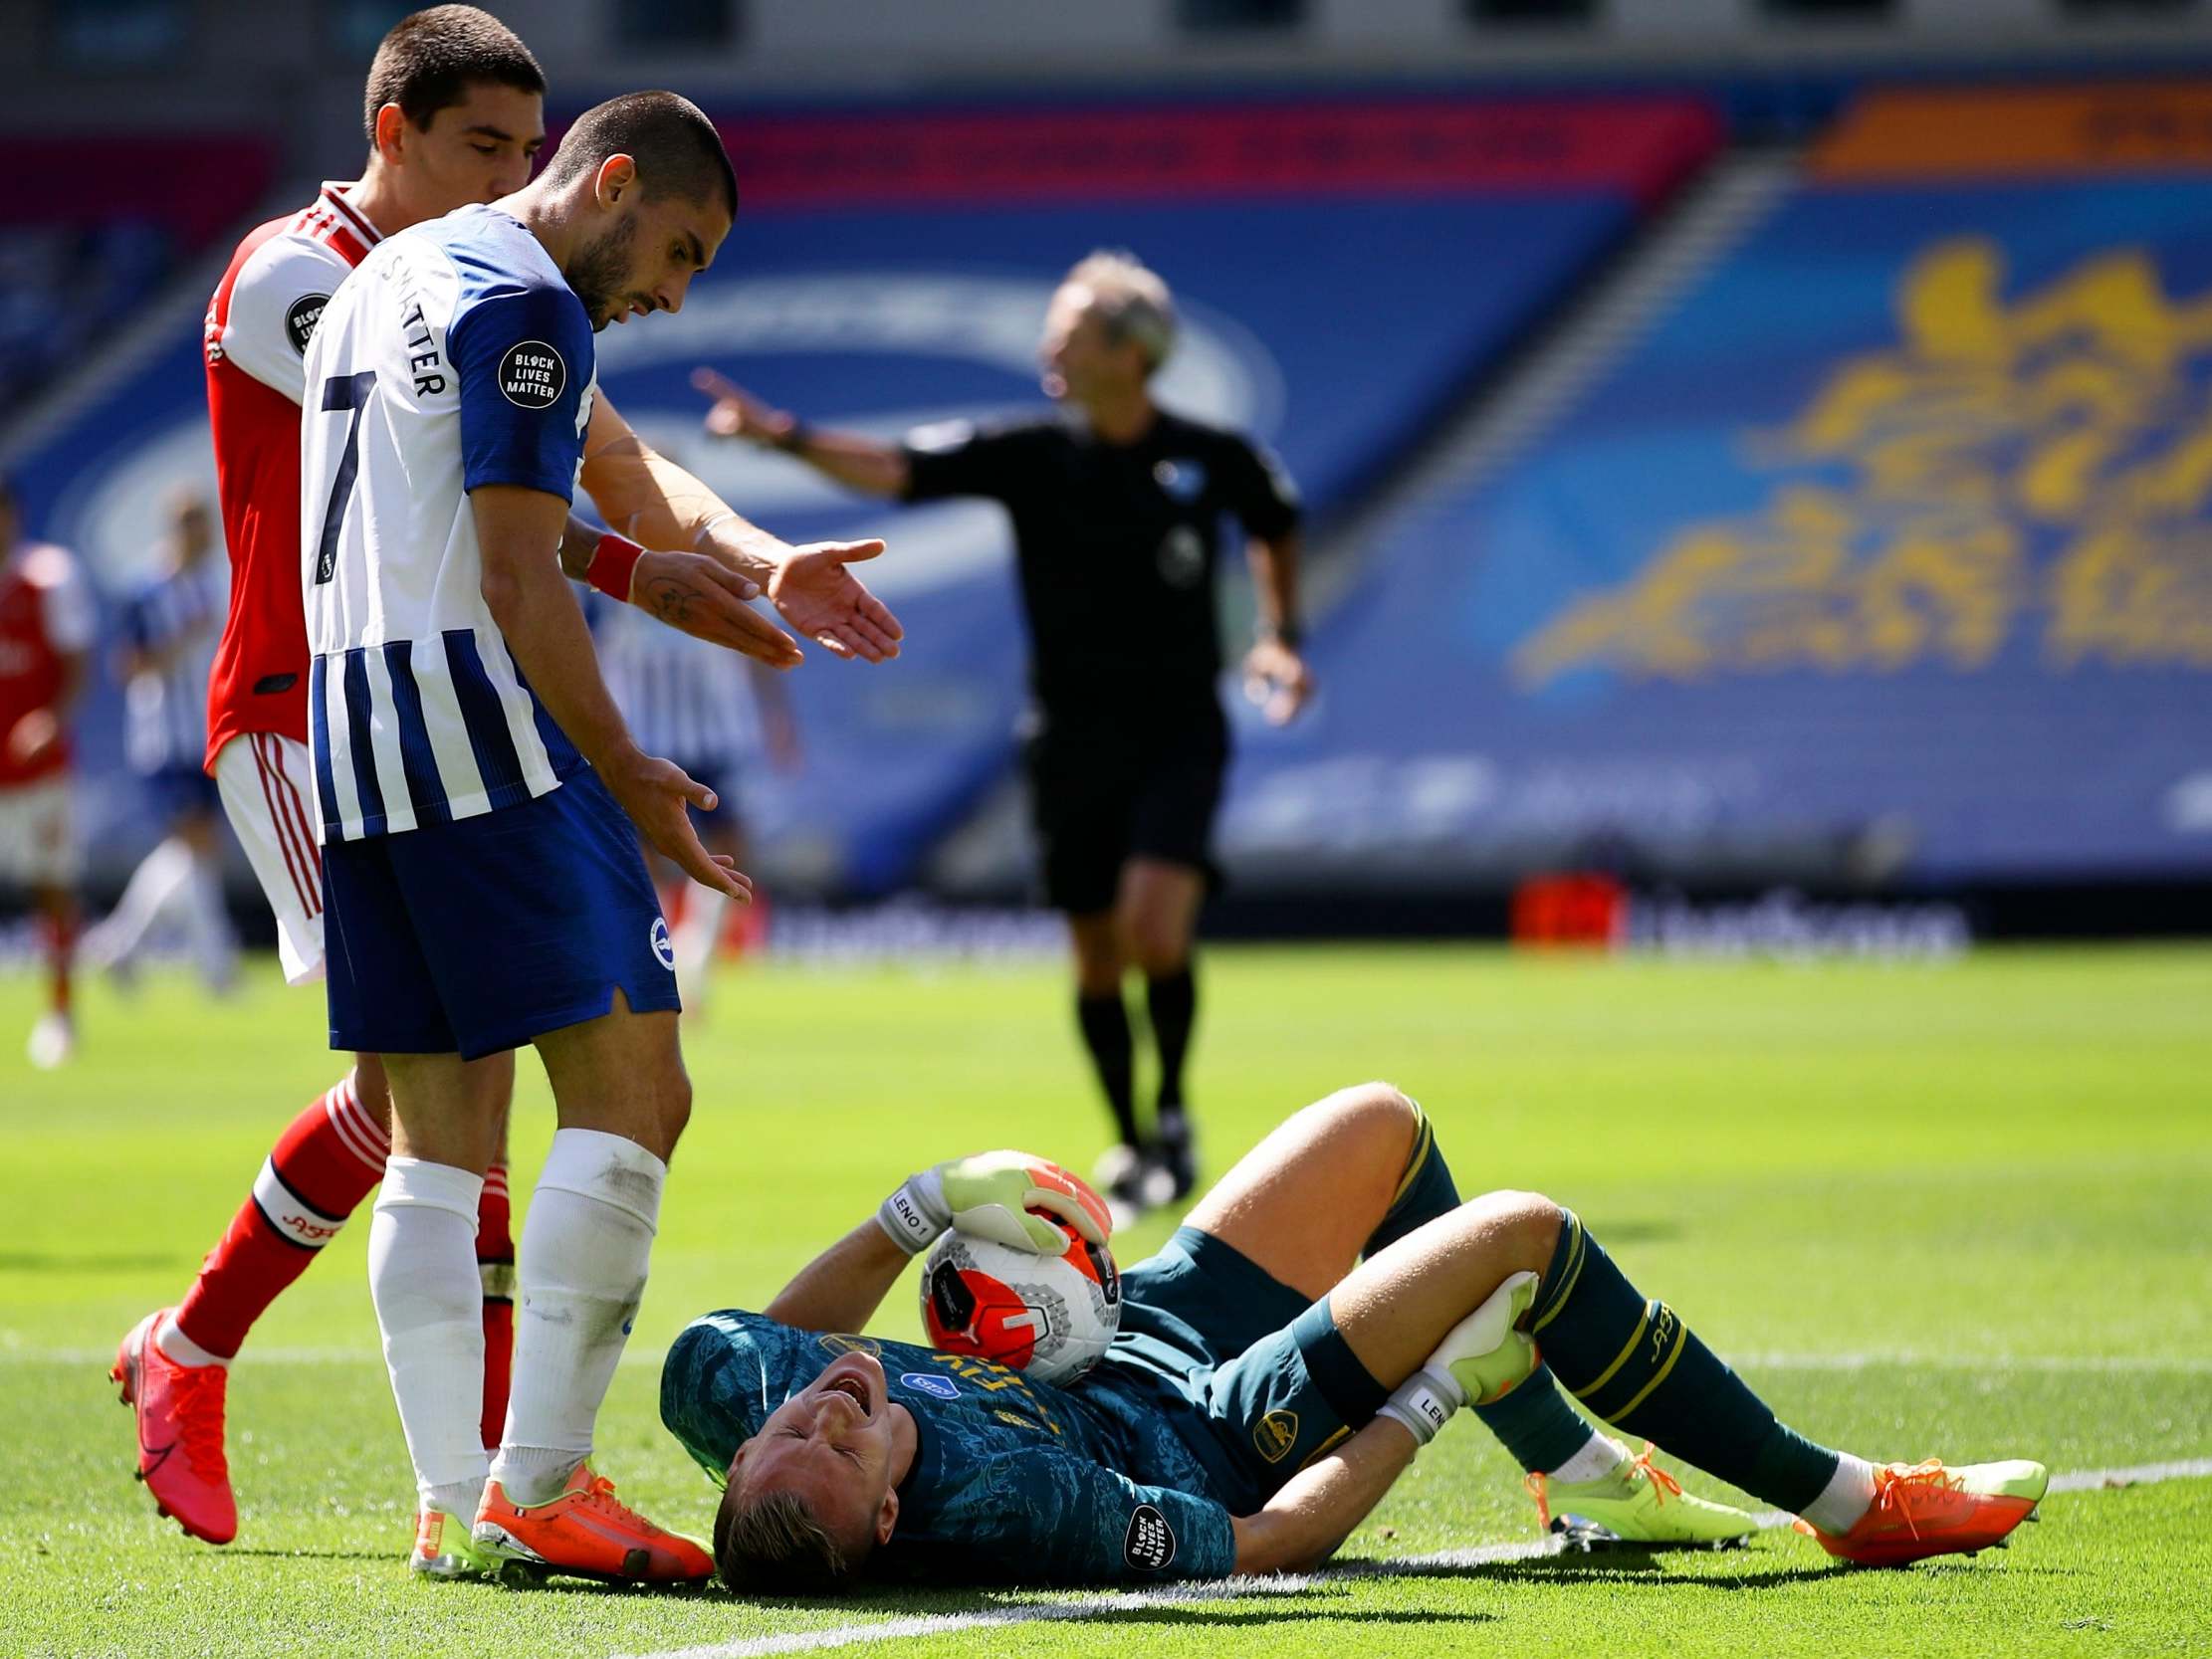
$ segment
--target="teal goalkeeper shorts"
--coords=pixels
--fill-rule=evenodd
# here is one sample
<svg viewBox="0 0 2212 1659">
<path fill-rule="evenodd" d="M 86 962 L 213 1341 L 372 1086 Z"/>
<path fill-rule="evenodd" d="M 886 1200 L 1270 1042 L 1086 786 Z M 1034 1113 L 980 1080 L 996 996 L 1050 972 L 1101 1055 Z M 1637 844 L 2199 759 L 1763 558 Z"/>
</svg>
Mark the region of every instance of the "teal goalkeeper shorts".
<svg viewBox="0 0 2212 1659">
<path fill-rule="evenodd" d="M 1124 1272 L 1121 1330 L 1106 1363 L 1145 1374 L 1171 1426 L 1213 1476 L 1219 1498 L 1233 1514 L 1251 1514 L 1307 1462 L 1365 1423 L 1381 1393 L 1338 1334 L 1325 1300 L 1310 1302 L 1231 1246 L 1198 1229 L 1183 1226 L 1158 1253 Z"/>
</svg>

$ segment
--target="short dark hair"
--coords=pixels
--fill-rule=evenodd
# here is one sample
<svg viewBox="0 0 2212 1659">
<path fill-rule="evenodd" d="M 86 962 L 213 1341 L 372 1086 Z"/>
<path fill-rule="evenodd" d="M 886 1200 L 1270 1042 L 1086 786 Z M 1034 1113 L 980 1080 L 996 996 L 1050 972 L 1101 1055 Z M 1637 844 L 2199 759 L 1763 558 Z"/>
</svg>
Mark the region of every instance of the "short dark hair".
<svg viewBox="0 0 2212 1659">
<path fill-rule="evenodd" d="M 734 1483 L 726 1492 L 714 1520 L 713 1541 L 717 1572 L 727 1589 L 743 1592 L 809 1595 L 838 1592 L 856 1576 L 857 1568 L 800 1497 L 789 1492 L 772 1492 L 746 1501 Z"/>
<path fill-rule="evenodd" d="M 648 91 L 618 97 L 587 109 L 568 127 L 542 177 L 559 187 L 619 153 L 635 159 L 645 200 L 661 200 L 673 194 L 704 200 L 715 191 L 734 220 L 738 210 L 738 189 L 731 162 L 714 123 L 691 102 L 672 92 Z"/>
<path fill-rule="evenodd" d="M 364 131 L 373 146 L 377 112 L 385 104 L 396 104 L 415 127 L 426 131 L 438 110 L 461 104 L 470 86 L 487 83 L 506 86 L 543 97 L 547 83 L 538 61 L 519 37 L 489 13 L 468 4 L 446 4 L 417 11 L 400 20 L 382 39 L 370 67 L 364 95 Z"/>
</svg>

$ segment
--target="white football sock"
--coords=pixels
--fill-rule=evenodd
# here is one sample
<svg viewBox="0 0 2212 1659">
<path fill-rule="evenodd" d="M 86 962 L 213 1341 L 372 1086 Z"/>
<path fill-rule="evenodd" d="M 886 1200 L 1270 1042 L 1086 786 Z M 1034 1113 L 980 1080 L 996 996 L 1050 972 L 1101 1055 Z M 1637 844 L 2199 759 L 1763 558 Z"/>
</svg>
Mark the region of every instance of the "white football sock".
<svg viewBox="0 0 2212 1659">
<path fill-rule="evenodd" d="M 488 1470 L 480 1425 L 484 1359 L 481 1293 L 475 1250 L 482 1177 L 457 1167 L 404 1156 L 390 1157 L 368 1233 L 369 1280 L 387 1365 L 423 1508 L 441 1508 L 467 1522 L 474 1520 Z"/>
<path fill-rule="evenodd" d="M 190 956 L 205 985 L 219 992 L 228 989 L 237 974 L 237 943 L 222 905 L 219 869 L 213 860 L 194 859 L 189 877 L 182 889 L 180 905 Z"/>
<path fill-rule="evenodd" d="M 1577 1484 L 1601 1478 L 1611 1473 L 1628 1459 L 1627 1449 L 1618 1441 L 1594 1431 L 1584 1445 L 1556 1468 L 1548 1472 L 1551 1479 L 1564 1484 Z"/>
<path fill-rule="evenodd" d="M 103 921 L 88 943 L 88 954 L 104 964 L 127 961 L 143 946 L 150 931 L 174 905 L 193 874 L 194 861 L 190 850 L 180 839 L 172 836 L 157 844 L 135 868 L 113 911 Z"/>
<path fill-rule="evenodd" d="M 211 1364 L 227 1367 L 229 1359 L 207 1350 L 184 1334 L 172 1314 L 157 1322 L 153 1335 L 153 1342 L 162 1354 L 176 1364 L 195 1367 Z"/>
<path fill-rule="evenodd" d="M 1847 1453 L 1839 1454 L 1839 1467 L 1819 1496 L 1802 1511 L 1802 1519 L 1823 1533 L 1838 1536 L 1849 1532 L 1871 1507 L 1875 1494 L 1873 1464 Z"/>
<path fill-rule="evenodd" d="M 579 1129 L 559 1129 L 555 1134 L 533 1196 L 518 1253 L 514 1364 L 506 1432 L 492 1471 L 511 1502 L 525 1507 L 552 1500 L 591 1449 L 593 1424 L 641 1302 L 667 1165 L 644 1147 L 620 1136 Z"/>
</svg>

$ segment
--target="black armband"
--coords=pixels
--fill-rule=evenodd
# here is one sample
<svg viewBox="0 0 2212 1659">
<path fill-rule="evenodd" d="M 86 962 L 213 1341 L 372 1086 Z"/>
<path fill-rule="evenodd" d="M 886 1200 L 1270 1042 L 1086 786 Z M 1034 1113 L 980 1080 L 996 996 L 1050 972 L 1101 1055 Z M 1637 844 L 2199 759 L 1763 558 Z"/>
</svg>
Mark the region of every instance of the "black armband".
<svg viewBox="0 0 2212 1659">
<path fill-rule="evenodd" d="M 1263 626 L 1261 632 L 1262 638 L 1275 642 L 1292 651 L 1297 651 L 1302 647 L 1304 632 L 1301 624 L 1294 620 L 1285 620 L 1269 625 Z"/>
<path fill-rule="evenodd" d="M 812 438 L 811 428 L 804 422 L 794 418 L 786 430 L 773 441 L 773 448 L 795 455 L 801 453 Z"/>
</svg>

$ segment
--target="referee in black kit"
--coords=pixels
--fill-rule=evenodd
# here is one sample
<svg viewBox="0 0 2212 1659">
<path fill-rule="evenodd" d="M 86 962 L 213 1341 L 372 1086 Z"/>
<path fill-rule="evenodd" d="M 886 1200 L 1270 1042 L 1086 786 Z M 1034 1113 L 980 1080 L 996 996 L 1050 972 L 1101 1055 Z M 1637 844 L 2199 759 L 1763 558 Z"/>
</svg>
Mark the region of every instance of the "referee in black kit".
<svg viewBox="0 0 2212 1659">
<path fill-rule="evenodd" d="M 1297 630 L 1298 499 L 1278 467 L 1243 437 L 1158 408 L 1149 389 L 1175 338 L 1174 309 L 1165 283 L 1128 254 L 1100 252 L 1075 265 L 1051 299 L 1039 350 L 1043 388 L 1060 410 L 982 431 L 962 422 L 918 429 L 899 445 L 812 428 L 703 368 L 694 383 L 715 399 L 707 430 L 785 452 L 852 489 L 913 502 L 969 495 L 1000 501 L 1013 520 L 1037 717 L 1026 757 L 1049 903 L 1069 916 L 1079 1023 L 1121 1139 L 1099 1167 L 1100 1183 L 1126 1212 L 1182 1198 L 1197 1180 L 1182 1078 L 1196 1011 L 1192 948 L 1198 914 L 1214 875 L 1209 846 L 1230 743 L 1215 688 L 1221 667 L 1215 579 L 1224 515 L 1242 523 L 1257 596 L 1259 638 L 1243 661 L 1246 689 L 1277 725 L 1294 718 L 1312 689 Z M 1154 1136 L 1141 1136 L 1134 1105 L 1133 1043 L 1122 983 L 1131 966 L 1142 973 L 1160 1065 Z"/>
</svg>

